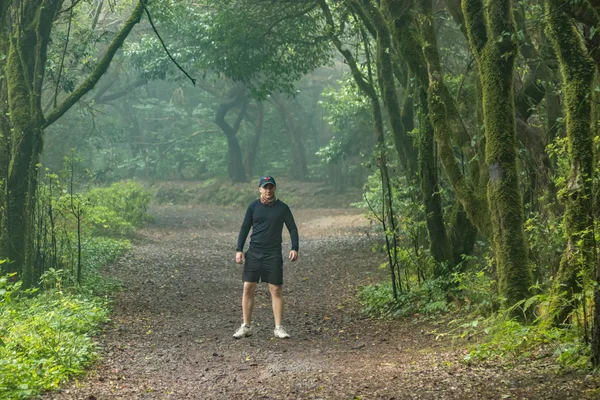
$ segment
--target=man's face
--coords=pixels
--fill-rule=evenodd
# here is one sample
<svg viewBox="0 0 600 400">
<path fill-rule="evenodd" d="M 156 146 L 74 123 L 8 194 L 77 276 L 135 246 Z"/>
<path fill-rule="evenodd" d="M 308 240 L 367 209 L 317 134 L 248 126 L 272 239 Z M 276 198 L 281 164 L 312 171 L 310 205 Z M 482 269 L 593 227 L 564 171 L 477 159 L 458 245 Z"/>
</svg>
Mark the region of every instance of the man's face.
<svg viewBox="0 0 600 400">
<path fill-rule="evenodd" d="M 270 199 L 274 197 L 275 195 L 276 187 L 272 184 L 269 183 L 259 188 L 260 193 L 262 197 L 266 199 Z"/>
</svg>

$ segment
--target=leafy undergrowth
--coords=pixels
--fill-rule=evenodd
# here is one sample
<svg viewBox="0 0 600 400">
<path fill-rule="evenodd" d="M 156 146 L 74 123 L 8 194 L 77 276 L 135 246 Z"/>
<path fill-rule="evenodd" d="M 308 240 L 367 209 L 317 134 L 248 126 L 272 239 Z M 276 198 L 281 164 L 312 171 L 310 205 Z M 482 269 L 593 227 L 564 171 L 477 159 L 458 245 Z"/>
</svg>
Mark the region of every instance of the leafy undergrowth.
<svg viewBox="0 0 600 400">
<path fill-rule="evenodd" d="M 47 390 L 57 389 L 59 385 L 75 375 L 82 373 L 97 357 L 97 347 L 92 337 L 108 319 L 110 306 L 106 296 L 119 286 L 113 281 L 108 281 L 100 277 L 98 271 L 100 267 L 114 260 L 131 246 L 128 241 L 105 238 L 92 238 L 83 244 L 83 261 L 86 277 L 81 287 L 71 286 L 69 280 L 71 275 L 62 270 L 51 269 L 41 277 L 42 293 L 21 290 L 19 282 L 13 283 L 10 276 L 0 277 L 0 355 L 0 399 L 26 399 Z"/>
<path fill-rule="evenodd" d="M 462 297 L 454 296 L 450 302 L 442 290 L 443 282 L 436 280 L 426 281 L 406 292 L 400 293 L 394 301 L 391 282 L 365 286 L 359 289 L 359 297 L 363 312 L 373 318 L 403 318 L 410 317 L 420 320 L 428 320 L 438 327 L 431 333 L 439 337 L 450 337 L 454 339 L 469 339 L 469 344 L 463 361 L 467 364 L 474 364 L 492 361 L 510 367 L 518 363 L 546 359 L 551 359 L 557 368 L 574 371 L 591 370 L 589 345 L 584 341 L 585 333 L 581 325 L 576 324 L 555 328 L 538 318 L 529 323 L 523 323 L 510 316 L 508 311 L 497 311 L 498 302 L 491 293 L 489 286 L 483 288 L 481 277 L 476 275 L 467 278 L 463 275 L 457 278 L 462 282 L 459 286 Z M 463 281 L 479 282 L 468 290 L 462 285 Z M 478 300 L 476 308 L 463 300 L 470 297 Z M 535 295 L 530 301 L 540 300 Z"/>
<path fill-rule="evenodd" d="M 152 220 L 146 210 L 152 198 L 152 194 L 145 190 L 141 184 L 135 181 L 122 181 L 114 183 L 109 187 L 103 188 L 95 188 L 89 191 L 85 195 L 89 202 L 89 206 L 85 211 L 84 228 L 88 234 L 98 237 L 126 236 L 134 233 L 136 228 Z"/>
<path fill-rule="evenodd" d="M 568 370 L 591 370 L 589 345 L 585 343 L 582 333 L 577 326 L 555 327 L 539 322 L 524 324 L 512 318 L 508 318 L 504 313 L 498 313 L 486 319 L 481 317 L 470 321 L 464 319 L 451 321 L 459 327 L 452 330 L 453 337 L 478 337 L 477 343 L 470 348 L 464 359 L 465 362 L 470 364 L 487 361 L 497 361 L 509 367 L 516 363 L 546 359 L 552 359 L 556 367 Z"/>
<path fill-rule="evenodd" d="M 245 207 L 259 196 L 257 182 L 239 183 L 231 183 L 227 180 L 210 179 L 205 181 L 180 181 L 147 183 L 147 189 L 154 194 L 154 200 L 159 204 L 172 204 L 176 205 L 189 204 L 199 204 L 204 203 L 237 207 Z M 319 182 L 307 182 L 293 181 L 282 178 L 277 178 L 278 190 L 277 196 L 287 203 L 292 208 L 326 208 L 345 207 L 361 198 L 360 189 L 348 189 L 343 193 L 334 192 L 329 185 Z"/>
</svg>

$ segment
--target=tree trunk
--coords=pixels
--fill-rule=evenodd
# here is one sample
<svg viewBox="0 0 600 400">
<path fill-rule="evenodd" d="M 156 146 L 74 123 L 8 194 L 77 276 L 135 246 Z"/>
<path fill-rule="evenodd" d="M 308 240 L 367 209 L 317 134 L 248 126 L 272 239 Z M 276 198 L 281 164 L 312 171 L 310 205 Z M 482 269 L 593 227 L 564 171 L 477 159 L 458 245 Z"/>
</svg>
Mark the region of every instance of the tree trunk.
<svg viewBox="0 0 600 400">
<path fill-rule="evenodd" d="M 41 104 L 41 93 L 46 61 L 46 52 L 53 21 L 61 3 L 57 0 L 49 0 L 40 2 L 25 2 L 17 6 L 21 7 L 20 20 L 13 28 L 4 72 L 7 86 L 9 117 L 12 138 L 6 184 L 6 218 L 7 242 L 5 246 L 10 263 L 8 268 L 9 272 L 17 272 L 17 278 L 23 280 L 24 287 L 29 287 L 33 284 L 34 270 L 34 234 L 33 217 L 35 205 L 35 196 L 37 185 L 37 170 L 42 148 L 42 136 L 44 120 Z"/>
<path fill-rule="evenodd" d="M 228 174 L 230 179 L 234 182 L 247 182 L 247 177 L 240 145 L 237 137 L 237 133 L 247 110 L 248 102 L 245 91 L 245 87 L 241 84 L 237 84 L 230 90 L 229 99 L 222 103 L 217 110 L 215 120 L 216 124 L 221 128 L 227 139 L 228 149 Z M 228 112 L 237 106 L 242 107 L 234 124 L 230 125 L 225 119 Z"/>
<path fill-rule="evenodd" d="M 255 162 L 259 147 L 261 136 L 262 136 L 264 119 L 264 104 L 261 100 L 257 103 L 258 107 L 258 111 L 255 123 L 255 134 L 251 141 L 248 151 L 246 159 L 246 170 L 249 177 L 253 176 L 255 166 Z"/>
<path fill-rule="evenodd" d="M 2 222 L 3 226 L 0 248 L 11 261 L 6 270 L 17 273 L 17 278 L 22 279 L 24 288 L 32 286 L 36 275 L 33 269 L 35 258 L 33 246 L 35 237 L 33 221 L 36 199 L 38 165 L 42 149 L 43 129 L 58 119 L 85 94 L 91 90 L 108 67 L 113 56 L 133 27 L 140 19 L 143 9 L 143 3 L 139 2 L 132 14 L 111 44 L 89 77 L 59 106 L 54 109 L 48 117 L 44 118 L 41 103 L 41 95 L 47 56 L 47 49 L 54 20 L 62 4 L 62 0 L 23 0 L 8 4 L 4 1 L 0 5 L 0 18 L 2 41 L 6 42 L 10 36 L 8 53 L 3 71 L 6 81 L 9 120 L 11 132 L 8 170 L 3 185 L 5 208 Z M 12 22 L 10 29 L 6 23 L 7 15 L 19 15 L 18 19 Z"/>
<path fill-rule="evenodd" d="M 381 106 L 374 85 L 369 54 L 369 50 L 365 42 L 365 49 L 367 56 L 367 61 L 368 75 L 367 79 L 363 76 L 351 51 L 346 48 L 338 37 L 330 33 L 333 43 L 345 59 L 351 70 L 352 75 L 359 88 L 371 101 L 372 113 L 374 120 L 374 131 L 376 139 L 376 153 L 378 166 L 381 174 L 384 209 L 388 210 L 382 218 L 388 250 L 388 260 L 390 269 L 393 293 L 394 298 L 397 298 L 398 291 L 402 292 L 402 288 L 401 284 L 399 271 L 396 271 L 397 264 L 392 255 L 396 250 L 396 237 L 395 218 L 393 213 L 392 200 L 392 194 L 385 152 L 385 144 L 383 120 Z M 327 24 L 333 33 L 335 30 L 335 24 L 330 10 L 326 0 L 318 0 L 319 4 L 325 15 Z M 392 243 L 389 242 L 388 229 L 392 232 Z M 385 226 L 389 221 L 389 226 Z"/>
<path fill-rule="evenodd" d="M 476 242 L 478 231 L 468 218 L 461 203 L 457 201 L 453 206 L 452 211 L 448 219 L 449 231 L 449 236 L 452 244 L 453 258 L 455 266 L 463 265 L 460 271 L 464 270 L 463 256 L 472 254 L 474 246 Z"/>
<path fill-rule="evenodd" d="M 385 20 L 379 9 L 370 2 L 362 2 L 366 12 L 359 15 L 370 15 L 371 19 L 376 30 L 377 48 L 377 75 L 384 105 L 386 109 L 388 118 L 393 135 L 395 147 L 402 165 L 409 180 L 412 180 L 418 168 L 417 153 L 406 128 L 403 123 L 402 114 L 402 108 L 399 101 L 396 84 L 394 76 L 394 69 L 392 61 L 392 55 L 393 51 L 389 29 Z M 360 7 L 360 3 L 354 0 L 355 6 Z"/>
<path fill-rule="evenodd" d="M 516 129 L 513 84 L 516 53 L 517 49 L 516 42 L 510 38 L 516 37 L 512 12 L 512 0 L 490 0 L 484 8 L 482 0 L 462 0 L 462 7 L 465 18 L 470 47 L 476 59 L 482 86 L 486 147 L 485 151 L 489 174 L 488 188 L 487 193 L 493 231 L 493 240 L 497 266 L 499 292 L 503 299 L 503 306 L 509 307 L 528 297 L 532 280 L 532 276 L 528 261 L 523 225 L 523 209 L 516 162 Z"/>
<path fill-rule="evenodd" d="M 227 135 L 228 153 L 228 169 L 230 178 L 234 182 L 246 182 L 247 178 L 243 161 L 241 148 L 238 140 L 236 135 Z"/>
<path fill-rule="evenodd" d="M 427 106 L 427 92 L 423 89 L 419 89 L 420 101 L 419 105 L 420 109 L 419 122 L 418 146 L 419 175 L 421 191 L 425 208 L 427 225 L 429 236 L 431 254 L 436 262 L 436 266 L 434 270 L 434 277 L 448 277 L 454 265 L 451 245 L 446 230 L 444 222 L 440 191 L 437 173 L 437 165 L 435 153 L 435 147 L 434 130 L 429 118 L 429 114 Z"/>
<path fill-rule="evenodd" d="M 292 139 L 292 147 L 293 163 L 290 167 L 290 177 L 301 180 L 306 180 L 308 176 L 308 168 L 306 158 L 304 145 L 301 132 L 294 118 L 290 113 L 287 107 L 284 99 L 277 95 L 272 94 L 273 103 L 279 112 L 283 122 Z"/>
<path fill-rule="evenodd" d="M 6 183 L 8 179 L 8 170 L 10 159 L 10 126 L 8 116 L 7 89 L 6 80 L 3 79 L 0 83 L 0 187 L 2 188 L 0 191 L 0 260 L 4 260 L 8 255 L 8 248 L 9 238 L 7 227 L 7 202 Z M 0 70 L 5 71 L 5 63 L 0 60 Z M 6 51 L 5 42 L 0 42 L 2 52 Z M 4 270 L 0 267 L 0 271 Z"/>
<path fill-rule="evenodd" d="M 582 274 L 589 275 L 593 269 L 594 261 L 594 229 L 592 184 L 594 177 L 593 163 L 594 159 L 593 136 L 591 129 L 591 107 L 592 85 L 595 72 L 594 62 L 588 54 L 580 35 L 569 18 L 562 10 L 563 3 L 553 0 L 545 1 L 548 36 L 559 61 L 563 84 L 564 99 L 566 111 L 566 134 L 568 142 L 568 150 L 571 166 L 566 186 L 566 192 L 562 199 L 565 206 L 564 223 L 567 239 L 567 243 L 554 284 L 554 306 L 558 307 L 555 323 L 563 323 L 573 309 L 575 301 L 573 294 L 582 291 Z M 560 305 L 564 300 L 565 306 Z M 565 294 L 567 298 L 561 298 Z"/>
<path fill-rule="evenodd" d="M 412 75 L 420 86 L 428 88 L 428 106 L 429 114 L 434 130 L 440 159 L 447 177 L 457 197 L 464 207 L 469 218 L 485 237 L 491 237 L 491 225 L 488 207 L 485 198 L 485 193 L 481 193 L 477 186 L 468 180 L 456 159 L 452 142 L 454 137 L 459 144 L 468 140 L 470 145 L 469 135 L 453 100 L 443 82 L 443 73 L 440 65 L 432 19 L 431 12 L 420 21 L 421 34 L 423 38 L 420 44 L 418 34 L 410 28 L 412 21 L 413 10 L 410 9 L 410 3 L 399 0 L 383 0 L 382 4 L 389 15 L 395 46 L 401 57 L 409 66 Z M 431 7 L 426 1 L 421 7 Z M 422 15 L 427 15 L 425 10 Z"/>
<path fill-rule="evenodd" d="M 428 114 L 434 130 L 439 149 L 439 155 L 446 174 L 458 198 L 463 204 L 465 209 L 471 220 L 485 236 L 491 237 L 491 224 L 488 205 L 483 194 L 478 192 L 473 185 L 469 182 L 456 161 L 452 144 L 451 135 L 452 130 L 450 122 L 449 112 L 444 101 L 449 95 L 443 79 L 443 73 L 439 59 L 431 8 L 431 0 L 422 0 L 420 5 L 423 13 L 423 18 L 421 26 L 422 37 L 422 51 L 425 59 L 427 70 L 426 80 L 422 84 L 428 88 Z"/>
</svg>

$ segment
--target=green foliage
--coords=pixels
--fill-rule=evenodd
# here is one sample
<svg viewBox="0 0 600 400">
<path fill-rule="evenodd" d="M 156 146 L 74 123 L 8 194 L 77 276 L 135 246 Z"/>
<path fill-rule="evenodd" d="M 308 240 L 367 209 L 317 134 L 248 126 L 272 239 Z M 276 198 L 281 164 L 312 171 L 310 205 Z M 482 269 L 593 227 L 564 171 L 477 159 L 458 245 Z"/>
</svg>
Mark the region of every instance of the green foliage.
<svg viewBox="0 0 600 400">
<path fill-rule="evenodd" d="M 462 336 L 477 334 L 485 335 L 484 341 L 480 344 L 474 346 L 464 358 L 465 362 L 470 363 L 486 360 L 500 359 L 511 363 L 528 359 L 537 359 L 551 357 L 560 365 L 569 369 L 585 369 L 589 368 L 590 351 L 589 346 L 584 343 L 577 329 L 552 327 L 542 323 L 523 324 L 513 319 L 508 318 L 506 314 L 501 313 L 487 320 L 480 319 L 462 324 L 460 328 L 463 332 Z"/>
<path fill-rule="evenodd" d="M 397 259 L 402 270 L 398 271 L 397 278 L 401 281 L 406 275 L 404 286 L 409 287 L 411 281 L 421 284 L 425 280 L 429 279 L 433 276 L 434 261 L 430 253 L 427 236 L 424 205 L 420 199 L 419 188 L 408 181 L 405 177 L 395 176 L 390 178 L 392 187 L 392 205 L 395 217 L 396 231 L 392 232 L 388 223 L 386 235 L 390 236 L 395 233 L 397 240 L 397 248 L 391 249 L 393 257 Z M 369 176 L 365 185 L 364 201 L 352 205 L 368 210 L 368 216 L 379 223 L 382 219 L 381 212 L 383 204 L 381 177 L 378 170 Z M 381 230 L 381 224 L 375 224 L 376 228 Z M 393 163 L 390 168 L 394 167 Z M 400 286 L 404 285 L 400 282 Z"/>
<path fill-rule="evenodd" d="M 0 396 L 4 399 L 26 399 L 45 390 L 56 389 L 71 376 L 83 372 L 83 368 L 91 363 L 97 356 L 95 344 L 90 336 L 98 329 L 100 325 L 108 320 L 108 310 L 105 303 L 97 299 L 91 299 L 81 295 L 64 295 L 59 291 L 53 290 L 32 298 L 24 298 L 17 302 L 13 302 L 0 308 Z"/>
<path fill-rule="evenodd" d="M 555 217 L 551 212 L 529 212 L 529 214 L 524 226 L 525 233 L 528 241 L 530 259 L 535 265 L 534 273 L 544 281 L 547 281 L 552 273 L 558 269 L 562 252 L 564 249 L 564 230 L 562 222 L 562 216 Z"/>
<path fill-rule="evenodd" d="M 365 133 L 365 127 L 370 127 L 373 123 L 372 113 L 369 100 L 358 88 L 351 75 L 347 75 L 338 82 L 339 87 L 328 87 L 323 91 L 319 103 L 326 112 L 326 118 L 333 135 L 327 144 L 319 149 L 316 154 L 322 164 L 326 166 L 327 180 L 339 191 L 346 185 L 360 186 L 364 184 L 366 170 L 359 167 L 368 161 L 370 155 L 368 151 L 374 147 L 374 135 Z"/>
<path fill-rule="evenodd" d="M 0 278 L 0 398 L 5 399 L 27 399 L 43 391 L 56 389 L 72 376 L 82 373 L 97 357 L 96 344 L 92 338 L 102 324 L 108 321 L 109 305 L 105 297 L 119 286 L 115 283 L 99 276 L 99 268 L 113 261 L 131 246 L 127 241 L 104 238 L 90 238 L 83 245 L 83 262 L 85 279 L 81 287 L 73 286 L 72 274 L 68 271 L 51 268 L 41 276 L 40 282 L 43 292 L 31 297 L 32 291 L 25 292 L 20 289 L 21 282 L 12 282 L 10 275 Z"/>
<path fill-rule="evenodd" d="M 294 93 L 294 83 L 307 73 L 329 62 L 332 55 L 329 41 L 321 34 L 320 13 L 311 5 L 302 2 L 266 3 L 244 0 L 233 2 L 212 0 L 204 7 L 168 0 L 163 0 L 152 4 L 151 8 L 165 35 L 170 34 L 169 43 L 175 43 L 178 50 L 178 61 L 183 64 L 224 76 L 234 81 L 241 82 L 259 98 L 263 98 L 275 91 Z M 175 71 L 154 35 L 150 35 L 137 42 L 128 43 L 126 54 L 147 79 L 163 79 Z"/>
<path fill-rule="evenodd" d="M 389 317 L 401 317 L 418 314 L 428 315 L 432 315 L 449 311 L 449 306 L 446 300 L 441 280 L 428 280 L 406 292 L 399 295 L 397 300 L 393 299 L 391 282 L 370 285 L 359 288 L 359 297 L 362 307 L 363 312 L 372 317 L 380 317 L 384 318 Z"/>
<path fill-rule="evenodd" d="M 82 244 L 82 264 L 85 272 L 81 290 L 84 293 L 89 293 L 96 296 L 106 296 L 113 293 L 121 287 L 119 282 L 101 275 L 100 270 L 101 267 L 112 263 L 118 259 L 122 254 L 130 250 L 132 246 L 130 242 L 126 240 L 103 237 L 92 237 L 85 240 Z"/>
<path fill-rule="evenodd" d="M 493 270 L 492 260 L 489 256 L 485 258 L 486 264 L 481 266 L 476 257 L 465 257 L 462 263 L 472 263 L 465 272 L 460 265 L 456 267 L 458 271 L 451 274 L 451 281 L 452 285 L 449 286 L 449 296 L 453 299 L 454 305 L 458 310 L 476 315 L 491 315 L 499 309 L 500 304 L 497 292 L 497 283 L 490 271 Z"/>
<path fill-rule="evenodd" d="M 147 209 L 152 197 L 144 188 L 140 183 L 133 181 L 121 181 L 113 184 L 107 188 L 96 188 L 89 191 L 86 195 L 89 199 L 90 203 L 95 207 L 100 207 L 95 213 L 99 223 L 103 223 L 99 217 L 104 212 L 107 214 L 105 220 L 108 221 L 113 218 L 116 227 L 123 226 L 123 221 L 134 226 L 139 226 L 145 222 L 149 221 L 149 217 L 147 213 Z"/>
<path fill-rule="evenodd" d="M 124 236 L 132 234 L 135 229 L 132 223 L 125 220 L 121 214 L 113 209 L 105 206 L 93 206 L 86 210 L 84 223 L 88 233 L 94 236 Z"/>
<path fill-rule="evenodd" d="M 255 200 L 259 197 L 258 186 L 246 183 L 240 184 L 234 184 L 230 183 L 225 179 L 209 179 L 203 182 L 196 182 L 188 184 L 170 183 L 166 182 L 155 185 L 156 189 L 155 200 L 159 203 L 181 204 L 198 203 L 205 203 L 226 206 L 246 207 L 251 201 Z"/>
</svg>

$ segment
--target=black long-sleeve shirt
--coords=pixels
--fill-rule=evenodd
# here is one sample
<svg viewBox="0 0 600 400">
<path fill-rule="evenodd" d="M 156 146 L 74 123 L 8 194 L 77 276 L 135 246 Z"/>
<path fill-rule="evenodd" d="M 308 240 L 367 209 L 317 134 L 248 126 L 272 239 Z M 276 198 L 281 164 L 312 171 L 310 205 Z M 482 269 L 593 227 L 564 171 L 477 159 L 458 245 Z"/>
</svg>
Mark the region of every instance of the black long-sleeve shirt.
<svg viewBox="0 0 600 400">
<path fill-rule="evenodd" d="M 263 205 L 258 198 L 248 206 L 239 234 L 238 238 L 236 251 L 243 251 L 244 245 L 251 227 L 252 231 L 250 242 L 250 249 L 255 251 L 274 252 L 282 250 L 282 238 L 283 224 L 285 224 L 290 234 L 292 245 L 292 250 L 298 251 L 299 245 L 298 231 L 292 214 L 289 208 L 284 202 L 277 200 L 271 206 Z"/>
</svg>

